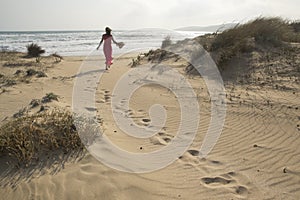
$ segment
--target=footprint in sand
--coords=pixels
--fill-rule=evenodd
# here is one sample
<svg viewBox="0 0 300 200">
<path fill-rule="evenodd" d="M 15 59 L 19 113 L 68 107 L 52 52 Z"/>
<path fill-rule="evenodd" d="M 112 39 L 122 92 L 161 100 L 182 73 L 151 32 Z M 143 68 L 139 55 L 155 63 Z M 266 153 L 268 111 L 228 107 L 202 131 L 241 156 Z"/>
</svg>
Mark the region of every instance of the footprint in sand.
<svg viewBox="0 0 300 200">
<path fill-rule="evenodd" d="M 129 109 L 130 110 L 126 110 L 125 112 L 126 116 L 131 117 L 133 115 L 133 111 Z"/>
<path fill-rule="evenodd" d="M 145 118 L 141 120 L 143 121 L 142 122 L 148 123 L 152 120 Z"/>
<path fill-rule="evenodd" d="M 123 104 L 124 104 L 129 100 L 125 99 L 122 99 L 120 103 Z"/>
<path fill-rule="evenodd" d="M 151 138 L 150 139 L 152 143 L 152 144 L 157 145 L 167 145 L 170 141 L 171 143 L 172 138 L 173 137 L 163 132 L 159 132 L 159 133 Z"/>
<path fill-rule="evenodd" d="M 86 110 L 91 111 L 96 111 L 98 109 L 91 107 L 85 107 Z"/>
<path fill-rule="evenodd" d="M 227 179 L 220 177 L 205 177 L 200 180 L 207 185 L 212 185 L 214 186 L 225 185 L 230 183 L 234 180 Z"/>
<path fill-rule="evenodd" d="M 103 89 L 98 93 L 100 98 L 99 100 L 96 100 L 96 103 L 105 103 L 109 101 L 110 101 L 111 97 L 111 95 L 110 95 L 108 90 L 103 90 Z"/>
<path fill-rule="evenodd" d="M 100 104 L 101 103 L 105 103 L 105 100 L 96 100 L 96 103 Z"/>
<path fill-rule="evenodd" d="M 179 161 L 183 163 L 184 166 L 192 166 L 198 168 L 199 165 L 200 167 L 200 163 L 204 161 L 202 160 L 206 160 L 205 159 L 201 160 L 199 156 L 200 154 L 201 153 L 197 150 L 193 149 L 190 149 L 188 150 L 182 155 L 178 157 Z"/>
<path fill-rule="evenodd" d="M 199 156 L 199 151 L 197 150 L 188 150 L 187 152 L 193 156 Z"/>
<path fill-rule="evenodd" d="M 243 196 L 247 194 L 248 193 L 248 189 L 246 187 L 242 186 L 237 186 L 235 189 L 236 194 Z"/>
<path fill-rule="evenodd" d="M 105 94 L 104 96 L 105 102 L 108 102 L 110 99 L 111 98 L 109 94 Z"/>
<path fill-rule="evenodd" d="M 149 126 L 151 121 L 150 119 L 144 118 L 140 120 L 140 124 L 144 126 Z"/>
<path fill-rule="evenodd" d="M 195 149 L 188 149 L 183 155 L 178 157 L 178 158 L 184 165 L 189 166 L 191 165 L 198 168 L 201 168 L 202 165 L 204 165 L 208 168 L 212 168 L 216 169 L 223 168 L 224 164 L 222 162 L 215 160 L 210 160 L 206 158 L 201 158 L 200 155 L 200 151 Z"/>
<path fill-rule="evenodd" d="M 205 177 L 201 178 L 201 182 L 207 187 L 212 188 L 218 188 L 222 187 L 226 188 L 230 190 L 239 197 L 246 197 L 249 191 L 247 187 L 240 184 L 238 183 L 240 182 L 235 179 L 239 177 L 237 173 L 233 172 L 229 172 L 227 173 L 219 176 L 211 177 Z"/>
</svg>

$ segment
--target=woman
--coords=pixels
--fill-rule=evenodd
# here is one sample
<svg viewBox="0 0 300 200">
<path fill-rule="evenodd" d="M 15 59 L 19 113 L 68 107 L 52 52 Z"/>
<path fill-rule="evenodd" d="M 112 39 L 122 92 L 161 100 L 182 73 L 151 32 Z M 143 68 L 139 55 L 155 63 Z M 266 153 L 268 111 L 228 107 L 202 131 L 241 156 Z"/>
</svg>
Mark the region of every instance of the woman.
<svg viewBox="0 0 300 200">
<path fill-rule="evenodd" d="M 121 43 L 116 42 L 111 34 L 111 30 L 112 31 L 109 27 L 106 27 L 105 30 L 106 33 L 102 35 L 102 38 L 97 48 L 97 51 L 103 42 L 104 41 L 103 49 L 106 60 L 105 65 L 106 63 L 106 70 L 108 70 L 108 69 L 113 62 L 112 53 L 112 47 L 111 42 L 112 42 L 119 46 L 119 48 L 122 48 L 124 45 L 124 43 L 120 42 Z"/>
</svg>

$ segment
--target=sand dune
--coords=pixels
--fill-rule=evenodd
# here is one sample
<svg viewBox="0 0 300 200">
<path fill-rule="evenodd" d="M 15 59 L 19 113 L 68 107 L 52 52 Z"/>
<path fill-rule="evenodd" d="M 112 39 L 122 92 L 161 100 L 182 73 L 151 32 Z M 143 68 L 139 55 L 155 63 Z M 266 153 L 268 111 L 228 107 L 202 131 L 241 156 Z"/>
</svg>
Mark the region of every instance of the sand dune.
<svg viewBox="0 0 300 200">
<path fill-rule="evenodd" d="M 204 80 L 198 76 L 185 76 L 196 92 L 200 108 L 200 121 L 197 134 L 192 144 L 185 153 L 177 158 L 175 162 L 164 168 L 153 172 L 140 174 L 121 172 L 104 165 L 88 153 L 77 162 L 56 163 L 58 170 L 52 170 L 46 167 L 40 172 L 33 174 L 29 180 L 23 177 L 14 187 L 8 185 L 0 187 L 1 198 L 6 199 L 125 199 L 251 199 L 300 199 L 300 140 L 299 87 L 292 91 L 287 90 L 264 89 L 254 86 L 250 87 L 243 85 L 225 85 L 227 96 L 227 112 L 223 132 L 212 152 L 205 158 L 199 158 L 199 150 L 209 125 L 211 113 L 211 103 Z M 130 70 L 131 55 L 117 59 L 111 69 L 104 73 L 98 85 L 96 96 L 96 104 L 97 114 L 102 121 L 102 129 L 105 135 L 117 146 L 130 152 L 139 153 L 145 153 L 155 151 L 168 145 L 176 135 L 181 118 L 178 102 L 174 94 L 161 86 L 149 84 L 135 91 L 129 101 L 129 110 L 121 110 L 125 115 L 133 119 L 135 123 L 142 127 L 147 127 L 151 122 L 148 111 L 151 106 L 158 103 L 163 105 L 167 112 L 167 119 L 164 127 L 150 138 L 135 138 L 124 133 L 117 125 L 112 115 L 111 101 L 114 88 L 121 76 Z M 40 98 L 47 93 L 52 92 L 60 96 L 58 103 L 54 101 L 53 105 L 71 109 L 73 83 L 77 72 L 84 59 L 77 57 L 67 57 L 64 61 L 46 70 L 48 77 L 31 79 L 29 83 L 19 83 L 12 87 L 8 87 L 6 92 L 0 94 L 1 120 L 16 113 L 19 109 L 29 104 L 32 98 Z M 179 61 L 172 66 L 184 75 L 183 61 Z M 1 69 L 7 70 L 2 61 Z M 6 74 L 14 74 L 15 68 Z M 6 170 L 4 165 L 1 169 Z"/>
</svg>

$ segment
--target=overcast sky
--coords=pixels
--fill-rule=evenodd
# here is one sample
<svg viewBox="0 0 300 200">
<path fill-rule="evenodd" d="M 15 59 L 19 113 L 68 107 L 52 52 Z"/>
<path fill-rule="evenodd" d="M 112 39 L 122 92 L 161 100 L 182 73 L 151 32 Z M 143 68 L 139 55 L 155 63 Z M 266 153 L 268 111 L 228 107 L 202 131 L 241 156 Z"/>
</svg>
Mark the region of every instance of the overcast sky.
<svg viewBox="0 0 300 200">
<path fill-rule="evenodd" d="M 96 30 L 103 29 L 106 25 L 116 29 L 161 28 L 172 29 L 187 26 L 202 26 L 219 24 L 233 22 L 244 22 L 259 16 L 280 16 L 292 20 L 300 19 L 300 1 L 298 0 L 211 0 L 111 0 L 0 0 L 0 31 L 15 30 Z"/>
</svg>

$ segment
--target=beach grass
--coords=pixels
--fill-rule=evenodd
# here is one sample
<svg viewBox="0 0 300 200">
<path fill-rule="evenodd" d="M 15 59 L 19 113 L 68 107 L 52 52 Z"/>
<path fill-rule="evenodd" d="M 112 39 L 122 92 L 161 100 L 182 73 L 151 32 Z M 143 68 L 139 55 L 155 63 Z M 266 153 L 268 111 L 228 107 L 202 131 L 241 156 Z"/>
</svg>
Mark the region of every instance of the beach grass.
<svg viewBox="0 0 300 200">
<path fill-rule="evenodd" d="M 218 52 L 219 56 L 218 60 L 216 61 L 220 66 L 227 62 L 240 53 L 245 53 L 253 51 L 257 47 L 269 48 L 286 47 L 287 43 L 296 42 L 300 42 L 300 34 L 296 30 L 297 25 L 278 17 L 267 18 L 263 17 L 260 17 L 255 19 L 244 24 L 238 24 L 233 28 L 226 30 L 219 34 L 216 34 L 210 45 L 208 49 L 209 52 Z"/>
<path fill-rule="evenodd" d="M 32 43 L 31 44 L 26 46 L 27 50 L 27 53 L 28 57 L 37 57 L 44 53 L 45 53 L 45 49 L 44 51 L 38 44 Z"/>
<path fill-rule="evenodd" d="M 40 155 L 51 152 L 59 151 L 66 154 L 72 151 L 82 151 L 84 148 L 79 136 L 73 123 L 73 118 L 70 112 L 60 109 L 55 109 L 45 112 L 37 113 L 33 115 L 26 115 L 12 120 L 8 122 L 0 127 L 0 156 L 7 156 L 17 161 L 18 165 L 27 165 L 38 159 Z"/>
</svg>

